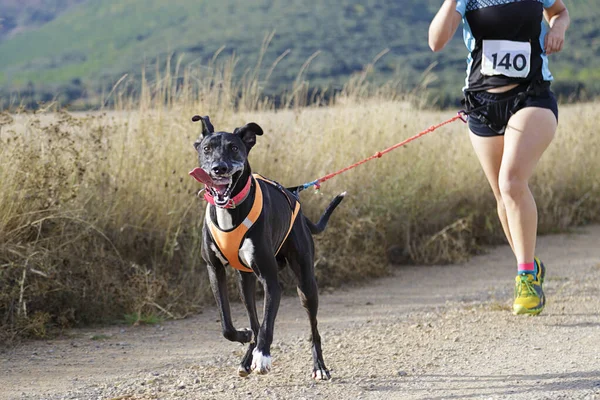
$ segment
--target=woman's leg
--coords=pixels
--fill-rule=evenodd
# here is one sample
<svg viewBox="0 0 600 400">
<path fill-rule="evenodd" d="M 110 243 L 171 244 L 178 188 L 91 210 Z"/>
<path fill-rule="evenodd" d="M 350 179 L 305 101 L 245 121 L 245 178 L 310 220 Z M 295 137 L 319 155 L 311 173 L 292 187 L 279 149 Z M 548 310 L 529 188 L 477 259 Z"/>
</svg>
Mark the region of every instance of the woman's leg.
<svg viewBox="0 0 600 400">
<path fill-rule="evenodd" d="M 528 182 L 534 171 L 536 165 L 554 137 L 557 126 L 557 121 L 552 111 L 543 108 L 529 107 L 520 110 L 510 118 L 504 137 L 504 149 L 498 179 L 500 194 L 506 209 L 506 214 L 514 251 L 518 264 L 532 263 L 534 259 L 537 231 L 537 210 L 534 198 L 529 188 Z"/>
<path fill-rule="evenodd" d="M 470 136 L 473 147 L 481 165 L 485 175 L 491 187 L 497 202 L 497 210 L 500 221 L 506 237 L 514 253 L 514 248 L 505 208 L 502 198 L 498 180 L 504 151 L 504 136 L 479 136 L 470 131 Z"/>
</svg>

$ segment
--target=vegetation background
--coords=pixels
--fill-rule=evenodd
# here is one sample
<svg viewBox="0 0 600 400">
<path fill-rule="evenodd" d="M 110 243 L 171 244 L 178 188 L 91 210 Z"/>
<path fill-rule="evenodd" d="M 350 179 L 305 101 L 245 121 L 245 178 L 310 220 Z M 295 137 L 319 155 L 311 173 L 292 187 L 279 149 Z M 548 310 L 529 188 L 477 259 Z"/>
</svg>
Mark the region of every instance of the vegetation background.
<svg viewBox="0 0 600 400">
<path fill-rule="evenodd" d="M 212 302 L 204 266 L 198 254 L 204 203 L 195 196 L 199 185 L 186 173 L 197 164 L 192 144 L 199 132 L 189 118 L 196 113 L 209 114 L 217 129 L 228 131 L 254 120 L 266 130 L 250 157 L 254 169 L 288 186 L 310 181 L 377 152 L 454 115 L 454 111 L 440 111 L 431 106 L 454 102 L 463 80 L 464 48 L 458 37 L 445 52 L 433 55 L 426 48 L 426 27 L 438 1 L 344 1 L 335 5 L 317 0 L 310 9 L 286 0 L 241 2 L 142 1 L 0 1 L 3 24 L 0 48 L 0 79 L 5 91 L 0 99 L 11 108 L 0 115 L 0 340 L 47 336 L 76 325 L 120 322 L 151 323 L 162 318 L 182 318 Z M 315 220 L 333 195 L 345 190 L 350 194 L 336 212 L 325 235 L 318 237 L 316 268 L 320 286 L 324 289 L 389 274 L 391 264 L 460 262 L 489 245 L 503 242 L 491 192 L 473 155 L 463 125 L 457 121 L 397 151 L 325 183 L 321 195 L 302 193 L 304 212 Z M 541 233 L 564 231 L 573 226 L 600 221 L 600 169 L 597 101 L 562 106 L 558 136 L 540 165 L 532 185 L 538 201 Z M 565 52 L 551 58 L 558 79 L 554 87 L 563 93 L 563 103 L 592 96 L 599 37 L 593 21 L 596 1 L 569 2 L 574 22 Z M 62 103 L 92 109 L 86 114 L 62 111 Z M 283 274 L 284 287 L 293 290 L 293 279 Z"/>
<path fill-rule="evenodd" d="M 307 2 L 288 0 L 225 0 L 217 2 L 206 0 L 109 0 L 95 1 L 73 0 L 0 0 L 0 86 L 4 104 L 25 104 L 35 108 L 38 102 L 55 100 L 81 108 L 98 106 L 103 97 L 124 74 L 128 74 L 131 92 L 139 92 L 139 78 L 142 70 L 150 77 L 154 75 L 157 64 L 162 71 L 168 62 L 205 67 L 216 54 L 237 56 L 237 70 L 240 75 L 260 62 L 266 72 L 278 60 L 278 67 L 273 69 L 267 81 L 260 81 L 265 93 L 276 97 L 287 90 L 306 61 L 314 56 L 303 75 L 313 89 L 331 93 L 339 90 L 352 74 L 359 72 L 382 52 L 386 52 L 374 66 L 370 79 L 377 82 L 390 82 L 403 91 L 426 87 L 431 100 L 443 106 L 457 103 L 464 80 L 466 50 L 458 35 L 444 52 L 435 55 L 428 49 L 426 37 L 427 27 L 441 0 L 314 0 Z M 552 71 L 557 80 L 553 90 L 565 100 L 592 99 L 600 93 L 600 37 L 597 21 L 600 16 L 600 2 L 596 0 L 565 0 L 573 21 L 563 53 L 551 60 Z M 264 37 L 274 33 L 266 53 L 260 52 Z"/>
</svg>

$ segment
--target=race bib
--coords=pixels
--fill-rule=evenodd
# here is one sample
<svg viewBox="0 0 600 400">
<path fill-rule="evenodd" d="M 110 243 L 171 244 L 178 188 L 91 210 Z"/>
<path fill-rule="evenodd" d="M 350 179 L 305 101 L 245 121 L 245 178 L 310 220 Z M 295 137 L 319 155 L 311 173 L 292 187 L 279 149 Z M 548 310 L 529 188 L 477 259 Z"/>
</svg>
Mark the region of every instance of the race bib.
<svg viewBox="0 0 600 400">
<path fill-rule="evenodd" d="M 483 48 L 481 73 L 486 76 L 501 75 L 518 78 L 526 78 L 530 72 L 531 44 L 528 42 L 521 42 L 502 40 L 483 40 Z"/>
</svg>

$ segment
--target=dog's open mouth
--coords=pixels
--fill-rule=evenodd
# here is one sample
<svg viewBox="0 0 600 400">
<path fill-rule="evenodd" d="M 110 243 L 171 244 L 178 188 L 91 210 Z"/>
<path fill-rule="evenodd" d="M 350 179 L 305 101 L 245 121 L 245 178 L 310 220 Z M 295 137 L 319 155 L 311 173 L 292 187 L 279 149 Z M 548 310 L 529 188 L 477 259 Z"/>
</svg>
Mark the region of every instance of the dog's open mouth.
<svg viewBox="0 0 600 400">
<path fill-rule="evenodd" d="M 220 206 L 224 206 L 228 204 L 232 190 L 234 186 L 234 181 L 233 175 L 228 177 L 216 177 L 212 178 L 213 185 L 207 187 L 207 189 L 214 199 L 215 205 Z"/>
<path fill-rule="evenodd" d="M 238 171 L 231 175 L 227 176 L 219 175 L 221 176 L 212 176 L 202 169 L 198 167 L 188 173 L 199 182 L 203 183 L 206 187 L 207 191 L 214 200 L 215 205 L 223 207 L 229 203 L 233 189 L 241 176 L 242 171 Z"/>
</svg>

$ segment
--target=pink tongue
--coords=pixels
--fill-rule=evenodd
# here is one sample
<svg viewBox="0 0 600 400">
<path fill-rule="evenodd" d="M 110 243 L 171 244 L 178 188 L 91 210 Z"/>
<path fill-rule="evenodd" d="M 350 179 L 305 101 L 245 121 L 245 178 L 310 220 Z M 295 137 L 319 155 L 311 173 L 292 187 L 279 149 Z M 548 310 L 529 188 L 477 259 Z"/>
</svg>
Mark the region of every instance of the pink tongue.
<svg viewBox="0 0 600 400">
<path fill-rule="evenodd" d="M 190 175 L 199 182 L 211 187 L 214 186 L 214 183 L 209 175 L 202 169 L 198 167 L 195 168 L 195 169 L 189 172 L 189 176 Z"/>
<path fill-rule="evenodd" d="M 229 185 L 216 185 L 212 187 L 222 196 L 224 195 L 227 190 L 228 186 Z"/>
</svg>

